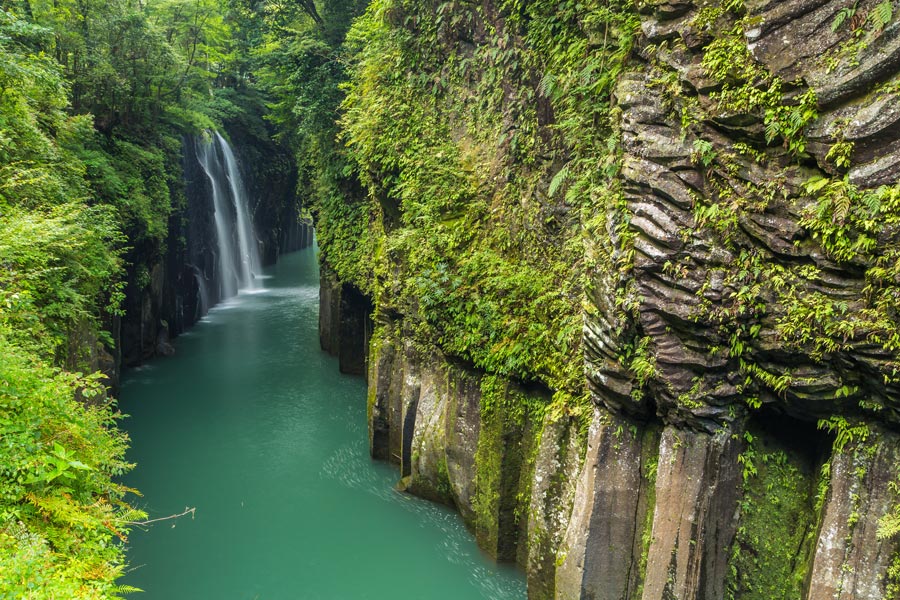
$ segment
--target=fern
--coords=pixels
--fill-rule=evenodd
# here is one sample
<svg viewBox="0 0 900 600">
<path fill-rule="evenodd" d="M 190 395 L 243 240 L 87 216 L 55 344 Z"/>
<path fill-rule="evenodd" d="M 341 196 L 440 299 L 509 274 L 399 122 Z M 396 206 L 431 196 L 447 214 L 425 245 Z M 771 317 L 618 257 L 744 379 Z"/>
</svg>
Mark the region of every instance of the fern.
<svg viewBox="0 0 900 600">
<path fill-rule="evenodd" d="M 869 16 L 870 23 L 874 31 L 881 31 L 890 23 L 893 17 L 893 6 L 892 0 L 884 0 L 873 8 Z"/>
<path fill-rule="evenodd" d="M 881 211 L 881 201 L 879 195 L 885 192 L 887 186 L 882 186 L 874 193 L 867 193 L 862 196 L 862 201 L 868 212 L 869 218 L 874 218 Z"/>
<path fill-rule="evenodd" d="M 549 197 L 553 197 L 568 177 L 570 163 L 567 163 L 556 173 L 549 184 L 548 193 Z"/>
<path fill-rule="evenodd" d="M 545 73 L 541 79 L 538 86 L 538 92 L 544 97 L 549 98 L 553 96 L 556 85 L 555 79 L 551 73 Z"/>
<path fill-rule="evenodd" d="M 847 21 L 854 17 L 858 8 L 858 1 L 851 6 L 843 8 L 836 14 L 831 26 L 831 31 L 835 32 Z"/>
<path fill-rule="evenodd" d="M 840 224 L 843 224 L 850 211 L 851 201 L 850 194 L 842 193 L 835 196 L 833 210 L 833 217 L 834 221 Z"/>
<path fill-rule="evenodd" d="M 775 111 L 770 109 L 766 111 L 765 126 L 765 134 L 766 142 L 769 143 L 773 142 L 781 133 L 781 127 L 776 117 Z"/>
<path fill-rule="evenodd" d="M 864 423 L 851 424 L 842 416 L 835 415 L 827 419 L 820 419 L 818 422 L 818 429 L 836 435 L 835 439 L 833 443 L 833 450 L 834 454 L 838 454 L 842 453 L 848 443 L 865 442 L 868 438 L 870 431 Z"/>
<path fill-rule="evenodd" d="M 900 506 L 895 505 L 892 511 L 880 518 L 878 522 L 878 527 L 876 535 L 879 540 L 883 540 L 892 538 L 900 532 Z"/>
<path fill-rule="evenodd" d="M 708 167 L 715 159 L 717 154 L 712 143 L 702 139 L 696 139 L 693 143 L 693 149 L 692 160 L 699 160 L 703 165 Z"/>
</svg>

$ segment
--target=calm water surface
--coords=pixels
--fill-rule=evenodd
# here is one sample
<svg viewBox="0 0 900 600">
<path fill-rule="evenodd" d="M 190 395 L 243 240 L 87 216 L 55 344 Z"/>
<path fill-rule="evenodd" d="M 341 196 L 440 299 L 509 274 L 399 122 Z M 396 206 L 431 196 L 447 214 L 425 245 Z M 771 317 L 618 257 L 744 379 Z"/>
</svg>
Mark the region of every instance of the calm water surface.
<svg viewBox="0 0 900 600">
<path fill-rule="evenodd" d="M 158 523 L 130 535 L 130 572 L 123 582 L 146 590 L 135 600 L 273 599 L 407 600 L 524 599 L 524 577 L 509 566 L 497 566 L 483 556 L 456 515 L 445 508 L 393 491 L 397 470 L 368 458 L 364 381 L 339 374 L 336 360 L 320 352 L 317 335 L 318 273 L 313 248 L 286 256 L 269 272 L 264 291 L 243 295 L 216 309 L 177 342 L 177 355 L 130 372 L 122 385 L 121 404 L 132 441 L 129 459 L 139 465 L 124 482 L 143 491 L 138 502 L 154 519 L 196 507 L 196 517 Z"/>
</svg>

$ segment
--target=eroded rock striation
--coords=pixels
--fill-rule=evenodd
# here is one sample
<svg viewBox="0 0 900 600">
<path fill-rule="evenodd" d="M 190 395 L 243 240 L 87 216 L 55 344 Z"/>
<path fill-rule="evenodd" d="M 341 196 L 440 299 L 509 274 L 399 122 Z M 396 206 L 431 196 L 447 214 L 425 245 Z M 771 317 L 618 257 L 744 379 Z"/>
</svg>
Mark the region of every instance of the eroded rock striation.
<svg viewBox="0 0 900 600">
<path fill-rule="evenodd" d="M 497 289 L 453 277 L 451 260 L 416 280 L 420 296 L 406 290 L 414 265 L 391 253 L 425 216 L 402 220 L 413 205 L 391 204 L 384 173 L 372 193 L 378 230 L 388 248 L 365 288 L 375 313 L 368 359 L 370 441 L 373 456 L 398 463 L 405 490 L 456 506 L 484 549 L 499 558 L 518 561 L 528 572 L 529 598 L 571 599 L 894 598 L 900 594 L 900 547 L 898 539 L 900 290 L 900 20 L 893 2 L 828 0 L 660 1 L 560 4 L 554 16 L 556 46 L 539 27 L 551 8 L 485 0 L 477 5 L 442 3 L 439 13 L 456 18 L 435 24 L 437 51 L 449 62 L 510 54 L 517 64 L 500 86 L 501 142 L 488 163 L 478 163 L 486 142 L 466 133 L 465 99 L 486 90 L 485 80 L 469 75 L 454 80 L 452 66 L 430 71 L 426 59 L 408 69 L 430 87 L 441 81 L 457 95 L 439 106 L 453 107 L 451 135 L 478 178 L 491 208 L 479 222 L 517 234 L 530 229 L 562 255 L 573 222 L 583 237 L 583 253 L 571 267 L 588 281 L 570 310 L 584 319 L 580 346 L 589 411 L 558 399 L 569 383 L 541 365 L 514 372 L 480 357 L 478 343 L 462 344 L 428 312 L 441 285 L 476 298 L 461 311 L 487 311 L 479 300 Z M 575 134 L 580 100 L 608 88 L 580 86 L 609 71 L 608 100 L 589 119 L 605 143 L 592 146 Z M 389 31 L 431 31 L 423 1 L 383 12 L 378 23 Z M 522 163 L 509 139 L 533 126 L 535 159 L 520 170 L 503 171 L 500 165 Z M 541 172 L 514 203 L 523 213 L 504 212 L 503 195 L 524 172 Z M 579 71 L 561 69 L 560 47 L 578 48 Z M 332 300 L 322 307 L 333 332 L 343 310 Z M 323 344 L 336 352 L 343 341 L 323 332 Z M 536 261 L 528 249 L 515 256 L 525 265 Z M 491 333 L 492 352 L 508 347 Z M 491 73 L 497 62 L 468 67 Z M 439 223 L 461 218 L 451 210 Z M 519 110 L 525 96 L 534 112 Z M 603 183 L 588 187 L 591 172 Z"/>
</svg>

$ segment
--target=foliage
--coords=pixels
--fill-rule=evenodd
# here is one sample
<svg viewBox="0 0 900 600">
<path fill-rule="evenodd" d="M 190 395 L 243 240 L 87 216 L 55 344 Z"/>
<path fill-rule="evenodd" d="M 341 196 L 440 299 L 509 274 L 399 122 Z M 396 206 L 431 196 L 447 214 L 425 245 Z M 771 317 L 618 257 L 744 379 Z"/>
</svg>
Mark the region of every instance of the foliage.
<svg viewBox="0 0 900 600">
<path fill-rule="evenodd" d="M 788 286 L 783 294 L 786 311 L 779 323 L 779 331 L 783 338 L 794 344 L 811 348 L 814 356 L 846 349 L 863 340 L 877 344 L 893 356 L 900 350 L 900 338 L 896 305 L 897 284 L 900 265 L 897 246 L 886 235 L 900 220 L 900 186 L 883 186 L 862 191 L 845 177 L 836 178 L 816 177 L 807 181 L 805 191 L 815 197 L 815 203 L 805 212 L 800 221 L 833 259 L 840 262 L 864 265 L 865 281 L 861 296 L 853 302 L 830 300 L 820 293 L 803 291 L 793 286 Z M 897 376 L 897 366 L 895 361 L 883 375 L 888 381 Z"/>
<path fill-rule="evenodd" d="M 122 240 L 111 211 L 102 206 L 88 206 L 85 200 L 90 190 L 84 177 L 87 168 L 64 144 L 84 130 L 85 119 L 67 116 L 62 110 L 66 104 L 65 88 L 58 70 L 41 56 L 34 54 L 22 40 L 44 37 L 45 31 L 2 11 L 0 38 L 9 83 L 0 98 L 0 262 L 0 323 L 8 326 L 17 343 L 61 363 L 72 362 L 68 347 L 73 328 L 86 324 L 97 325 L 100 309 L 116 309 L 120 296 L 117 280 L 121 266 L 117 251 Z"/>
<path fill-rule="evenodd" d="M 294 151 L 299 171 L 298 190 L 305 205 L 314 214 L 322 263 L 335 272 L 340 279 L 366 289 L 368 261 L 376 250 L 369 228 L 368 206 L 359 202 L 359 185 L 338 142 L 337 110 L 344 96 L 341 86 L 347 77 L 340 46 L 351 20 L 365 4 L 360 0 L 341 0 L 324 4 L 321 10 L 310 11 L 310 3 L 294 5 L 271 2 L 267 4 L 264 17 L 258 20 L 257 34 L 259 41 L 253 54 L 253 74 L 270 98 L 268 119 L 278 131 L 277 138 Z"/>
<path fill-rule="evenodd" d="M 73 327 L 83 324 L 91 324 L 96 327 L 100 309 L 117 307 L 119 299 L 118 284 L 113 284 L 121 266 L 116 253 L 109 248 L 121 240 L 109 213 L 100 207 L 90 208 L 74 202 L 53 207 L 45 211 L 27 211 L 17 207 L 8 207 L 0 217 L 0 261 L 4 265 L 0 275 L 0 322 L 10 326 L 12 339 L 42 355 L 55 358 L 62 363 L 69 362 L 68 347 Z"/>
<path fill-rule="evenodd" d="M 0 491 L 0 591 L 4 596 L 24 598 L 90 598 L 111 597 L 122 591 L 113 583 L 123 570 L 122 545 L 115 540 L 125 540 L 129 522 L 142 516 L 122 501 L 127 490 L 112 480 L 130 467 L 123 460 L 127 438 L 115 428 L 114 415 L 106 405 L 90 406 L 76 398 L 100 399 L 104 391 L 97 376 L 85 376 L 51 368 L 11 343 L 9 327 L 0 324 Z"/>
<path fill-rule="evenodd" d="M 377 1 L 352 25 L 346 46 L 351 66 L 339 125 L 350 163 L 343 171 L 359 178 L 367 193 L 343 202 L 323 194 L 316 206 L 325 263 L 341 277 L 374 295 L 380 311 L 397 311 L 415 320 L 417 336 L 490 372 L 522 380 L 537 380 L 579 398 L 583 393 L 580 360 L 580 299 L 588 273 L 581 243 L 581 217 L 609 198 L 603 183 L 616 171 L 608 114 L 610 91 L 627 53 L 636 22 L 622 6 L 503 2 L 504 22 L 474 6 L 453 2 L 440 3 Z M 471 47 L 457 43 L 477 27 L 487 28 L 483 40 Z M 589 39 L 603 36 L 605 46 L 591 50 Z M 551 107 L 557 118 L 549 122 L 538 113 Z M 609 164 L 605 172 L 596 173 L 597 161 Z"/>
<path fill-rule="evenodd" d="M 740 507 L 740 521 L 731 551 L 725 597 L 762 600 L 795 598 L 802 594 L 806 572 L 806 559 L 811 549 L 811 533 L 814 529 L 815 512 L 810 504 L 810 494 L 813 478 L 799 458 L 787 449 L 768 445 L 765 437 L 748 432 L 744 433 L 747 447 L 739 458 L 743 466 L 744 490 Z"/>
<path fill-rule="evenodd" d="M 104 391 L 97 378 L 48 367 L 50 363 L 88 369 L 100 332 L 101 311 L 116 311 L 121 297 L 121 238 L 114 211 L 103 205 L 89 205 L 88 167 L 73 148 L 79 139 L 93 137 L 89 118 L 67 115 L 67 88 L 58 65 L 33 48 L 47 42 L 49 31 L 0 10 L 0 200 L 0 472 L 0 596 L 26 598 L 101 598 L 118 594 L 115 580 L 123 568 L 123 548 L 117 540 L 127 532 L 126 521 L 136 516 L 122 500 L 125 490 L 111 481 L 129 466 L 123 462 L 125 439 L 114 427 L 112 407 L 103 404 Z"/>
<path fill-rule="evenodd" d="M 716 102 L 718 111 L 744 113 L 762 113 L 766 140 L 769 144 L 779 139 L 792 154 L 801 155 L 805 152 L 806 142 L 803 131 L 818 115 L 815 93 L 811 88 L 790 102 L 785 102 L 785 82 L 779 77 L 773 75 L 762 65 L 753 59 L 745 41 L 745 32 L 748 26 L 747 19 L 737 19 L 732 27 L 717 37 L 704 49 L 702 65 L 709 77 L 722 83 L 721 89 L 709 95 Z"/>
<path fill-rule="evenodd" d="M 82 375 L 99 367 L 98 359 L 115 343 L 103 328 L 106 317 L 122 313 L 124 256 L 141 267 L 164 253 L 173 196 L 180 174 L 180 134 L 193 126 L 208 126 L 216 112 L 202 108 L 200 100 L 209 94 L 211 74 L 225 63 L 222 11 L 217 3 L 178 2 L 143 4 L 106 0 L 85 3 L 64 1 L 7 3 L 0 12 L 0 446 L 0 596 L 23 598 L 108 598 L 129 591 L 114 584 L 124 567 L 123 546 L 129 522 L 140 516 L 123 501 L 127 490 L 112 481 L 130 467 L 123 459 L 127 438 L 115 428 L 117 415 L 98 374 Z"/>
</svg>

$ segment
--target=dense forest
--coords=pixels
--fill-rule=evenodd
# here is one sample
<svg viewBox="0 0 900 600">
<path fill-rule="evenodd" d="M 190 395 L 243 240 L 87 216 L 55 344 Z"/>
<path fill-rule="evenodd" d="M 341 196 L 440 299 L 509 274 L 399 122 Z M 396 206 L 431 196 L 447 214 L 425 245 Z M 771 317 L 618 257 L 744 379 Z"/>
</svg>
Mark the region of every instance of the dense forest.
<svg viewBox="0 0 900 600">
<path fill-rule="evenodd" d="M 258 0 L 12 0 L 0 14 L 0 596 L 31 598 L 120 597 L 127 533 L 147 516 L 132 507 L 137 493 L 116 482 L 130 468 L 113 393 L 121 366 L 144 358 L 144 346 L 122 350 L 154 284 L 154 268 L 186 246 L 184 139 L 231 127 L 289 157 L 301 211 L 316 223 L 325 307 L 333 300 L 334 333 L 324 321 L 323 346 L 363 343 L 372 455 L 400 463 L 403 489 L 457 507 L 485 551 L 526 568 L 532 598 L 893 598 L 900 594 L 900 312 L 900 161 L 897 157 L 900 8 L 892 1 L 604 1 Z"/>
<path fill-rule="evenodd" d="M 182 137 L 237 122 L 254 136 L 266 137 L 277 128 L 289 133 L 297 119 L 290 96 L 312 82 L 293 76 L 301 68 L 318 74 L 336 91 L 336 74 L 328 53 L 355 9 L 335 2 L 318 10 L 312 3 L 133 2 L 129 1 L 43 2 L 5 2 L 0 13 L 0 307 L 0 475 L 0 596 L 23 598 L 109 598 L 128 591 L 115 584 L 126 564 L 123 548 L 130 526 L 145 516 L 128 505 L 138 492 L 117 484 L 117 477 L 134 466 L 124 462 L 127 438 L 116 426 L 120 416 L 107 389 L 115 383 L 121 355 L 118 325 L 151 284 L 151 266 L 185 242 L 175 221 L 183 218 Z M 324 110 L 334 110 L 334 101 L 326 96 Z"/>
</svg>

